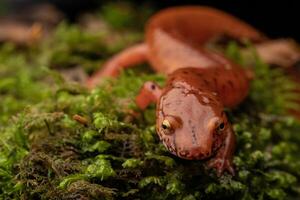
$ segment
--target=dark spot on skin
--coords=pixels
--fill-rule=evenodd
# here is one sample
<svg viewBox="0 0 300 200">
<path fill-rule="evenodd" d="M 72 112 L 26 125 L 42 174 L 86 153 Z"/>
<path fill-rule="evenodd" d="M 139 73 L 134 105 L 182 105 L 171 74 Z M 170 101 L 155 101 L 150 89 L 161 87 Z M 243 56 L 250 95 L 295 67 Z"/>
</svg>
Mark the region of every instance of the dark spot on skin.
<svg viewBox="0 0 300 200">
<path fill-rule="evenodd" d="M 203 75 L 201 73 L 197 73 L 197 76 L 202 77 Z"/>
<path fill-rule="evenodd" d="M 156 89 L 156 86 L 153 84 L 151 84 L 151 89 L 154 90 Z"/>
<path fill-rule="evenodd" d="M 164 104 L 166 105 L 164 106 L 168 107 L 172 104 L 169 102 L 168 102 Z"/>
<path fill-rule="evenodd" d="M 228 80 L 228 84 L 229 84 L 231 88 L 234 88 L 234 85 L 232 81 L 230 80 Z"/>
<path fill-rule="evenodd" d="M 222 85 L 222 90 L 225 91 L 226 89 L 226 85 Z"/>
<path fill-rule="evenodd" d="M 195 126 L 191 126 L 192 142 L 194 145 L 197 144 L 196 132 L 195 131 Z"/>
<path fill-rule="evenodd" d="M 191 127 L 192 141 L 193 144 L 196 144 L 197 143 L 196 139 L 195 126 L 192 125 L 192 122 L 189 118 L 188 123 L 190 128 Z"/>
<path fill-rule="evenodd" d="M 211 83 L 207 80 L 205 79 L 203 80 L 206 86 L 209 86 L 210 84 Z"/>
<path fill-rule="evenodd" d="M 183 73 L 187 75 L 189 72 L 187 71 L 183 71 Z"/>
<path fill-rule="evenodd" d="M 218 82 L 217 84 L 217 78 L 213 78 L 215 86 L 217 86 Z"/>
</svg>

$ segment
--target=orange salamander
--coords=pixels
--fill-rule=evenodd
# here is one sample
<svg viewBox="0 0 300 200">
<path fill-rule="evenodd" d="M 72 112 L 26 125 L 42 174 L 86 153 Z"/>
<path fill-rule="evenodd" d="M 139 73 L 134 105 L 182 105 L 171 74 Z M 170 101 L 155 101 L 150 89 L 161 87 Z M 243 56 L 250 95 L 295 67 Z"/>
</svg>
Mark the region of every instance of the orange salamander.
<svg viewBox="0 0 300 200">
<path fill-rule="evenodd" d="M 208 166 L 216 169 L 219 176 L 226 170 L 234 175 L 232 160 L 235 146 L 235 135 L 224 111 L 224 107 L 234 108 L 248 95 L 250 75 L 245 70 L 222 55 L 203 48 L 206 42 L 219 35 L 226 35 L 237 39 L 246 38 L 252 41 L 263 41 L 266 37 L 247 24 L 226 13 L 212 8 L 199 6 L 187 6 L 166 9 L 151 17 L 146 27 L 145 42 L 126 49 L 109 60 L 102 69 L 89 79 L 87 84 L 91 89 L 105 76 L 116 76 L 123 69 L 145 61 L 149 62 L 152 68 L 157 72 L 168 75 L 166 86 L 162 88 L 152 82 L 145 83 L 136 99 L 136 103 L 141 109 L 145 109 L 150 103 L 156 103 L 156 130 L 162 142 L 171 153 L 181 158 L 192 160 L 208 159 Z"/>
</svg>

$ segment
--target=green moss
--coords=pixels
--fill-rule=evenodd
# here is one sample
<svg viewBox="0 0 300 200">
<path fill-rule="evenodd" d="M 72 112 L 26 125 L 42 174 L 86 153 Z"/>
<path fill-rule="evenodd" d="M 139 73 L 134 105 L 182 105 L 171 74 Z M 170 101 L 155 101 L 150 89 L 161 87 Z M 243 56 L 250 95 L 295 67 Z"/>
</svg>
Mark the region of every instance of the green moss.
<svg viewBox="0 0 300 200">
<path fill-rule="evenodd" d="M 142 30 L 146 21 L 147 17 L 148 19 L 153 12 L 153 11 L 150 6 L 144 5 L 139 5 L 135 6 L 131 4 L 128 2 L 123 2 L 118 4 L 114 3 L 108 3 L 104 5 L 101 11 L 101 15 L 113 28 L 121 30 L 125 30 L 129 28 Z"/>
<path fill-rule="evenodd" d="M 8 43 L 0 48 L 0 101 L 1 105 L 0 126 L 1 135 L 0 142 L 0 199 L 74 199 L 78 198 L 93 199 L 224 199 L 299 199 L 300 160 L 299 156 L 300 134 L 300 123 L 286 113 L 287 108 L 295 106 L 289 99 L 294 97 L 291 90 L 294 86 L 281 70 L 272 69 L 257 58 L 243 58 L 236 44 L 231 43 L 228 48 L 229 55 L 239 62 L 252 63 L 255 73 L 249 96 L 238 108 L 227 111 L 237 137 L 237 146 L 234 159 L 237 174 L 233 177 L 225 173 L 221 178 L 217 177 L 214 171 L 205 169 L 203 161 L 186 161 L 171 155 L 160 142 L 155 131 L 155 114 L 154 105 L 142 112 L 135 106 L 134 99 L 143 83 L 149 79 L 164 85 L 165 77 L 151 73 L 142 66 L 137 70 L 127 70 L 117 79 L 108 80 L 90 93 L 80 85 L 66 82 L 52 69 L 57 67 L 88 66 L 85 71 L 91 72 L 117 49 L 129 45 L 134 40 L 124 42 L 116 48 L 106 43 L 107 35 L 96 34 L 91 35 L 77 27 L 62 23 L 51 40 L 45 41 L 41 47 L 18 50 Z M 84 117 L 88 123 L 82 124 L 72 119 L 75 114 Z M 113 32 L 120 35 L 124 33 Z"/>
</svg>

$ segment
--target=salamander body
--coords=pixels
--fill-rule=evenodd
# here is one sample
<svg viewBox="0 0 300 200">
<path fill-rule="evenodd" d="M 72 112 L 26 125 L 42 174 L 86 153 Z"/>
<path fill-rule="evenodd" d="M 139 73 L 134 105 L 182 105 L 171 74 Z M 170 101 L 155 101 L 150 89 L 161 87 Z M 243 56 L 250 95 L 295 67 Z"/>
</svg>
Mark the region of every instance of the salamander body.
<svg viewBox="0 0 300 200">
<path fill-rule="evenodd" d="M 166 86 L 162 89 L 153 82 L 145 83 L 136 99 L 137 104 L 142 110 L 154 101 L 157 105 L 156 112 L 156 129 L 160 138 L 168 150 L 173 154 L 184 159 L 208 159 L 208 166 L 216 168 L 218 174 L 222 174 L 225 169 L 233 174 L 232 158 L 235 145 L 235 137 L 231 126 L 224 111 L 224 107 L 231 108 L 238 105 L 248 94 L 250 77 L 248 72 L 223 56 L 215 52 L 210 51 L 204 48 L 205 43 L 216 36 L 225 34 L 238 39 L 245 38 L 255 41 L 264 41 L 264 36 L 247 24 L 221 11 L 207 7 L 191 6 L 189 7 L 177 7 L 164 10 L 153 16 L 146 27 L 146 38 L 145 43 L 139 44 L 121 52 L 109 60 L 102 69 L 88 80 L 88 86 L 93 87 L 105 76 L 116 76 L 121 69 L 143 62 L 148 61 L 153 69 L 168 76 Z"/>
</svg>

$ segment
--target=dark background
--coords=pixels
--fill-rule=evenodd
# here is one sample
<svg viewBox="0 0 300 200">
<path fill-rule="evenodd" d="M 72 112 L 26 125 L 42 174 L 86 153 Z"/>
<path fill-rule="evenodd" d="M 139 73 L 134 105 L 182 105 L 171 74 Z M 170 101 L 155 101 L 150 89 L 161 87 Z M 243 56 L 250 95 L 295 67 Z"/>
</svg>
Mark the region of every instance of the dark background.
<svg viewBox="0 0 300 200">
<path fill-rule="evenodd" d="M 247 0 L 201 0 L 196 1 L 194 0 L 181 1 L 175 0 L 160 0 L 146 1 L 132 1 L 138 4 L 145 3 L 149 4 L 158 9 L 176 5 L 209 5 L 226 11 L 248 22 L 269 36 L 274 38 L 279 37 L 292 37 L 299 41 L 300 41 L 300 36 L 299 32 L 300 26 L 300 8 L 296 0 L 288 0 L 284 1 L 278 0 L 262 0 L 258 1 L 254 0 L 251 1 Z M 0 0 L 5 2 L 11 13 L 12 12 L 16 12 L 20 9 L 22 10 L 32 4 L 49 2 L 53 4 L 65 13 L 68 17 L 70 21 L 74 21 L 79 13 L 88 10 L 92 10 L 105 3 L 111 1 L 91 0 Z"/>
</svg>

